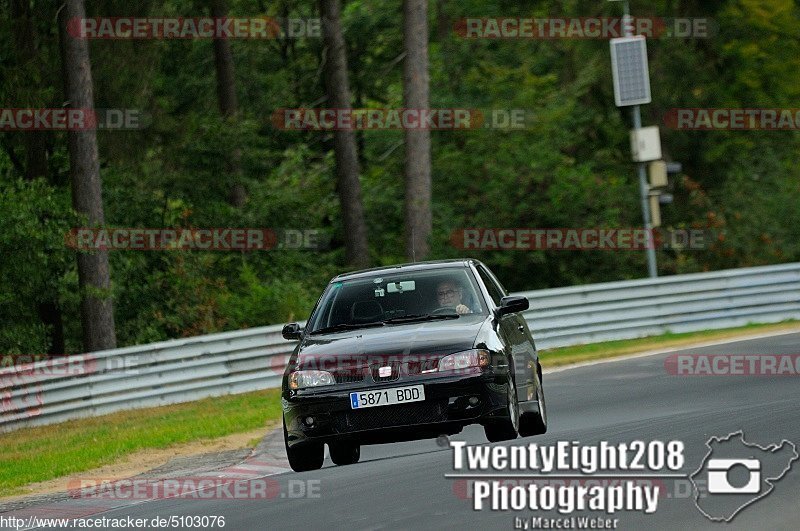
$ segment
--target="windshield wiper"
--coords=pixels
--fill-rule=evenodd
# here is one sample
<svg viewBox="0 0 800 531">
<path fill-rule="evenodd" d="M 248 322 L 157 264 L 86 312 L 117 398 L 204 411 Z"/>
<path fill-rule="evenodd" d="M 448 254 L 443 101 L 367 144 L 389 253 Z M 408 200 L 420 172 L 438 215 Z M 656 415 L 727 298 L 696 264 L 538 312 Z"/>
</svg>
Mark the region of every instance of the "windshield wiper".
<svg viewBox="0 0 800 531">
<path fill-rule="evenodd" d="M 335 325 L 319 329 L 314 331 L 309 334 L 313 335 L 325 333 L 330 333 L 339 331 L 357 329 L 373 327 L 384 326 L 384 322 L 373 322 L 369 323 L 363 323 L 359 324 L 353 323 L 342 323 Z"/>
<path fill-rule="evenodd" d="M 460 315 L 456 313 L 451 314 L 432 314 L 410 315 L 399 317 L 391 318 L 383 321 L 383 323 L 392 324 L 398 323 L 415 322 L 439 320 L 456 319 L 460 317 Z"/>
</svg>

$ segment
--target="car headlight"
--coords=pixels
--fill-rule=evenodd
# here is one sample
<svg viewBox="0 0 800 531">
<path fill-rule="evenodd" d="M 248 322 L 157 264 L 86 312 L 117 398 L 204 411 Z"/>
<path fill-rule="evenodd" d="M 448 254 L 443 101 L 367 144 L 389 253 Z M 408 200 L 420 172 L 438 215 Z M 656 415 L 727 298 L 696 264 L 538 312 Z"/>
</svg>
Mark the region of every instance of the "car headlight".
<svg viewBox="0 0 800 531">
<path fill-rule="evenodd" d="M 301 370 L 290 373 L 288 380 L 290 389 L 297 389 L 309 387 L 316 387 L 321 386 L 334 385 L 335 381 L 333 376 L 329 371 L 309 370 Z"/>
<path fill-rule="evenodd" d="M 489 351 L 480 349 L 472 349 L 467 351 L 451 354 L 442 358 L 439 362 L 438 371 L 449 371 L 463 369 L 473 367 L 478 367 L 483 368 L 488 366 L 490 361 L 490 355 Z"/>
</svg>

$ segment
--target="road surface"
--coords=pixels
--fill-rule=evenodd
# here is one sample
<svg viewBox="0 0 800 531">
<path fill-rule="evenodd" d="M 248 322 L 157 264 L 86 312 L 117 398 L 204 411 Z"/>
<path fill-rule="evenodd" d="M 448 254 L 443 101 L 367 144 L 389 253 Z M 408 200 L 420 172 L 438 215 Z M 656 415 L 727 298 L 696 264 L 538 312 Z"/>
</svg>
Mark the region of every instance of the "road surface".
<svg viewBox="0 0 800 531">
<path fill-rule="evenodd" d="M 797 376 L 672 376 L 664 366 L 669 353 L 584 366 L 545 374 L 544 380 L 550 423 L 548 434 L 503 444 L 525 445 L 534 442 L 548 445 L 563 441 L 624 443 L 634 440 L 682 440 L 685 444 L 685 465 L 681 472 L 690 475 L 705 458 L 708 438 L 742 430 L 748 442 L 767 446 L 786 439 L 800 446 L 800 380 Z M 280 484 L 281 492 L 268 500 L 192 499 L 166 499 L 136 502 L 99 514 L 95 518 L 214 515 L 225 517 L 225 529 L 513 529 L 516 518 L 563 518 L 556 512 L 474 510 L 463 480 L 444 477 L 453 472 L 453 450 L 430 440 L 408 443 L 363 447 L 361 463 L 344 467 L 334 466 L 327 458 L 323 470 L 299 474 L 288 472 L 270 476 Z M 618 529 L 797 529 L 800 518 L 800 461 L 796 463 L 770 494 L 741 511 L 730 524 L 713 524 L 697 509 L 691 496 L 681 496 L 688 480 L 664 480 L 669 497 L 661 497 L 654 515 L 623 511 L 608 517 L 618 519 Z M 675 352 L 698 354 L 800 354 L 800 334 L 794 333 Z M 477 445 L 486 442 L 481 427 L 470 427 L 450 439 Z M 313 496 L 292 497 L 303 489 L 311 489 Z M 65 508 L 84 501 L 64 501 Z"/>
</svg>

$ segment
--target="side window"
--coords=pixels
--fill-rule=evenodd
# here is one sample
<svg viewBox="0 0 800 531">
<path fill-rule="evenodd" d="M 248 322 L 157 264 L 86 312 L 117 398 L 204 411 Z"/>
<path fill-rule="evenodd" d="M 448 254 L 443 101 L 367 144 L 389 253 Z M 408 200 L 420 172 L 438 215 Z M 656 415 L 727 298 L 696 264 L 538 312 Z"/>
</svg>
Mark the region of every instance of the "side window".
<svg viewBox="0 0 800 531">
<path fill-rule="evenodd" d="M 500 289 L 497 285 L 494 280 L 485 268 L 478 265 L 477 270 L 482 281 L 486 287 L 490 295 L 496 306 L 500 306 L 503 295 Z"/>
<path fill-rule="evenodd" d="M 489 276 L 494 280 L 494 284 L 496 285 L 500 292 L 502 297 L 509 295 L 508 291 L 494 274 L 494 273 L 490 271 L 488 269 L 486 270 Z"/>
</svg>

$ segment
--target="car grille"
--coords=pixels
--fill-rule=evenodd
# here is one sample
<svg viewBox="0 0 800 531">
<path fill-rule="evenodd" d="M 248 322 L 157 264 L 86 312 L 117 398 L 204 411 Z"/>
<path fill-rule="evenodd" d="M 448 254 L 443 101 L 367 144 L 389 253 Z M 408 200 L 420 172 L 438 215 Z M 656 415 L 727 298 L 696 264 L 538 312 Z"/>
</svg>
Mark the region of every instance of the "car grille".
<svg viewBox="0 0 800 531">
<path fill-rule="evenodd" d="M 339 370 L 334 373 L 334 378 L 337 384 L 359 383 L 365 380 L 365 369 L 353 369 L 351 370 Z"/>
<path fill-rule="evenodd" d="M 447 420 L 447 400 L 411 403 L 347 411 L 335 414 L 333 418 L 334 428 L 339 433 L 420 424 L 442 422 Z"/>
</svg>

